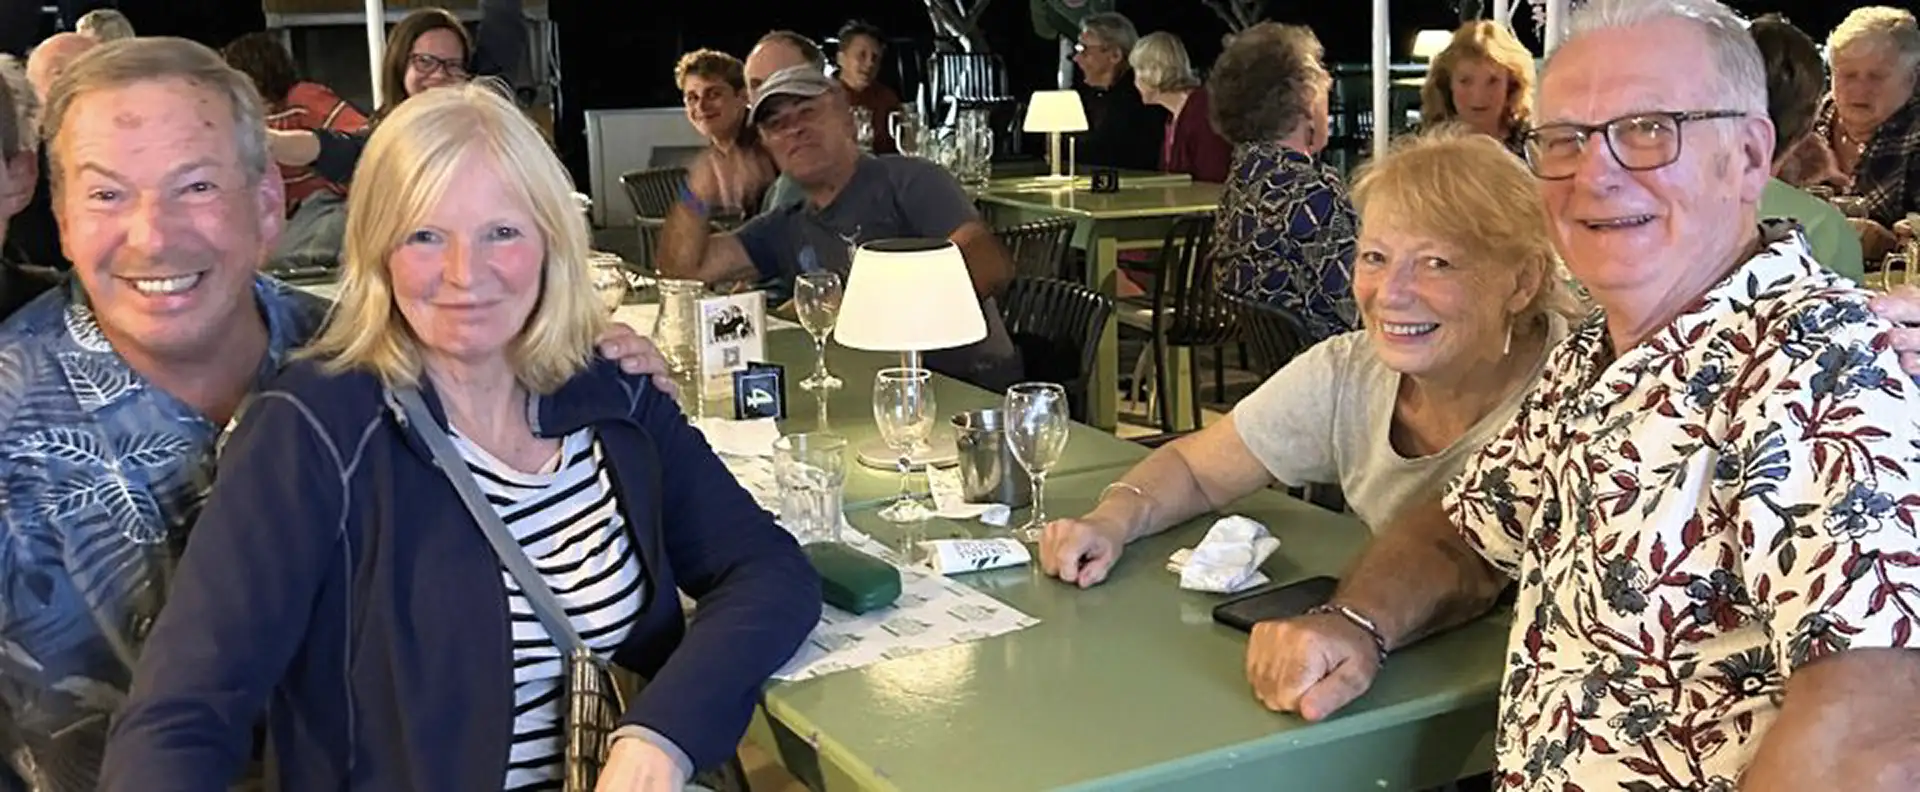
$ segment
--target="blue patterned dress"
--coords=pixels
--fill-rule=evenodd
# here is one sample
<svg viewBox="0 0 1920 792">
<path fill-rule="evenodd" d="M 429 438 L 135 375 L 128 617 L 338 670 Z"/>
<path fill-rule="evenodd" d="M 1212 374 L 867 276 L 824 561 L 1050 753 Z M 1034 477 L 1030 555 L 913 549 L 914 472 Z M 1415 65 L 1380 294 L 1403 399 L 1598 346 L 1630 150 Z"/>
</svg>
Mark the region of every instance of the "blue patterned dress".
<svg viewBox="0 0 1920 792">
<path fill-rule="evenodd" d="M 1239 145 L 1216 219 L 1214 251 L 1219 287 L 1223 292 L 1286 308 L 1301 319 L 1314 342 L 1350 331 L 1360 326 L 1351 287 L 1358 221 L 1344 185 L 1337 173 L 1305 154 L 1270 142 Z"/>
</svg>

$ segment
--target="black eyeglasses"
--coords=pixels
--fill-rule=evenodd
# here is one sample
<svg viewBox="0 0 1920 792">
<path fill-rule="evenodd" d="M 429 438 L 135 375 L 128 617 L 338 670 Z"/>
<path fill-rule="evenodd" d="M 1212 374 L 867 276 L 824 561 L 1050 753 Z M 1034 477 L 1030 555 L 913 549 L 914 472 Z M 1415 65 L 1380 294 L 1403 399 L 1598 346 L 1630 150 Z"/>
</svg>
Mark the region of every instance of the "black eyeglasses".
<svg viewBox="0 0 1920 792">
<path fill-rule="evenodd" d="M 409 57 L 411 66 L 425 75 L 431 75 L 437 72 L 444 72 L 450 77 L 457 79 L 465 79 L 468 75 L 467 69 L 461 61 L 450 59 L 445 59 L 426 53 L 412 53 Z"/>
<path fill-rule="evenodd" d="M 1525 160 L 1536 177 L 1546 180 L 1570 179 L 1580 168 L 1588 141 L 1596 133 L 1603 133 L 1610 154 L 1621 167 L 1630 171 L 1655 170 L 1674 163 L 1682 155 L 1681 128 L 1685 122 L 1745 117 L 1748 113 L 1732 110 L 1635 113 L 1594 125 L 1563 123 L 1543 125 L 1529 130 L 1524 137 Z"/>
</svg>

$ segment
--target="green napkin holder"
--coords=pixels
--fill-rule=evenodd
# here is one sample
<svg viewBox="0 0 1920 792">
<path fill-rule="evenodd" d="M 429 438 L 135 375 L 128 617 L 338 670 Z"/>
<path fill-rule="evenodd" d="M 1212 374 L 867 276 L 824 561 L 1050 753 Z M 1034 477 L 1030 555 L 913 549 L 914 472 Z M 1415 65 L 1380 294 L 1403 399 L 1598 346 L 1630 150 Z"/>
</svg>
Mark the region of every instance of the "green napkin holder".
<svg viewBox="0 0 1920 792">
<path fill-rule="evenodd" d="M 804 550 L 810 562 L 822 580 L 823 600 L 828 605 L 858 615 L 892 605 L 902 592 L 900 572 L 889 563 L 840 543 L 822 542 L 805 546 Z"/>
</svg>

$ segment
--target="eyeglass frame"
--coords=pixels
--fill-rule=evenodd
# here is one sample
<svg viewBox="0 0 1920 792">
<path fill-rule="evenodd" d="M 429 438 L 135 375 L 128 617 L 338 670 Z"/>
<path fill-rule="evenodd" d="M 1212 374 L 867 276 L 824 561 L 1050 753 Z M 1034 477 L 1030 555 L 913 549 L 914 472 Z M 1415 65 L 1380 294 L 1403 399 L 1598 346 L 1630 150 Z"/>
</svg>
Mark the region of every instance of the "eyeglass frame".
<svg viewBox="0 0 1920 792">
<path fill-rule="evenodd" d="M 1681 158 L 1684 148 L 1684 127 L 1688 122 L 1750 117 L 1749 112 L 1727 109 L 1715 110 L 1673 111 L 1653 111 L 1629 113 L 1597 124 L 1582 124 L 1570 122 L 1558 122 L 1530 127 L 1522 137 L 1522 154 L 1530 172 L 1538 179 L 1549 181 L 1560 181 L 1573 178 L 1578 172 L 1578 166 L 1563 176 L 1547 176 L 1542 174 L 1534 153 L 1541 130 L 1570 130 L 1576 132 L 1580 147 L 1580 154 L 1584 155 L 1589 141 L 1594 134 L 1600 133 L 1605 141 L 1607 152 L 1622 169 L 1632 172 L 1644 172 L 1656 170 L 1669 166 Z M 1676 137 L 1672 156 L 1660 164 L 1638 167 L 1630 166 L 1620 157 L 1611 130 L 1614 125 L 1626 121 L 1646 118 L 1665 118 L 1674 124 Z"/>
<path fill-rule="evenodd" d="M 455 59 L 446 59 L 424 52 L 415 52 L 408 55 L 408 62 L 411 67 L 417 69 L 424 75 L 432 75 L 438 73 L 444 73 L 455 79 L 465 79 L 472 76 L 465 63 Z"/>
</svg>

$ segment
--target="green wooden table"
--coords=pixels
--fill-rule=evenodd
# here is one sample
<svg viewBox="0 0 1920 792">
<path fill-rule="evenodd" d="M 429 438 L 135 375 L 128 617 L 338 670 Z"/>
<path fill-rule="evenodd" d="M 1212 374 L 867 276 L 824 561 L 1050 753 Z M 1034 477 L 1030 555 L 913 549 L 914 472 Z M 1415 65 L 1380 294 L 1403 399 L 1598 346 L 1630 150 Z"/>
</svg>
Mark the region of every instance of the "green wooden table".
<svg viewBox="0 0 1920 792">
<path fill-rule="evenodd" d="M 1072 243 L 1089 254 L 1089 285 L 1112 298 L 1117 294 L 1117 261 L 1121 249 L 1159 249 L 1173 220 L 1182 215 L 1215 210 L 1224 187 L 1203 181 L 1167 186 L 1127 185 L 1123 177 L 1123 189 L 1114 193 L 1094 193 L 1082 190 L 989 190 L 977 196 L 994 227 L 1004 227 L 1052 217 L 1073 217 L 1080 221 Z M 1110 430 L 1117 426 L 1119 367 L 1117 322 L 1109 322 L 1102 335 L 1089 400 L 1093 425 Z M 1174 371 L 1168 372 L 1177 392 L 1160 397 L 1173 399 L 1178 428 L 1186 428 L 1185 398 L 1190 398 L 1186 368 L 1191 365 L 1187 354 L 1174 355 Z"/>
<path fill-rule="evenodd" d="M 1201 520 L 1131 546 L 1106 583 L 1083 592 L 1039 575 L 1036 567 L 993 571 L 960 578 L 1042 621 L 1026 630 L 769 689 L 765 707 L 773 722 L 757 722 L 753 736 L 814 790 L 1210 790 L 1398 790 L 1436 785 L 1490 768 L 1495 703 L 1509 617 L 1498 614 L 1396 653 L 1368 694 L 1320 725 L 1267 711 L 1253 698 L 1244 676 L 1245 635 L 1210 621 L 1218 596 L 1182 591 L 1164 565 L 1171 551 L 1198 542 L 1210 521 Z M 1339 572 L 1368 539 L 1365 529 L 1354 521 L 1267 490 L 1231 506 L 1230 511 L 1263 521 L 1283 542 L 1264 570 L 1278 582 Z M 1049 483 L 1049 511 L 1069 515 L 1087 510 L 1117 470 L 1061 477 Z M 900 540 L 896 528 L 862 512 L 848 515 L 857 528 L 891 544 Z M 991 534 L 985 526 L 933 520 L 920 529 L 935 536 Z"/>
<path fill-rule="evenodd" d="M 1053 177 L 1045 174 L 993 178 L 987 184 L 986 191 L 1010 192 L 1055 190 L 1071 186 L 1075 190 L 1085 191 L 1090 189 L 1092 179 L 1088 169 L 1082 168 L 1080 174 L 1072 177 Z M 1118 172 L 1120 186 L 1125 188 L 1177 187 L 1193 184 L 1193 178 L 1187 174 L 1126 170 L 1122 170 Z"/>
</svg>

